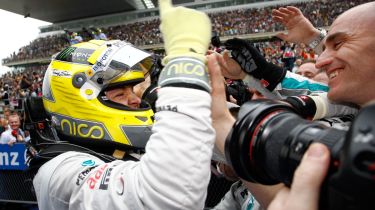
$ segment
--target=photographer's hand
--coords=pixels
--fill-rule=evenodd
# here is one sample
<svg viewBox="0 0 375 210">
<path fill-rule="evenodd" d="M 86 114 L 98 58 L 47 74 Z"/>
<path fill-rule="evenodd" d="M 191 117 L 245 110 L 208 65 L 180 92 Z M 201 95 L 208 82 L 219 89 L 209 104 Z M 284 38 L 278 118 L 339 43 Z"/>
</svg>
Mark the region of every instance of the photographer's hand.
<svg viewBox="0 0 375 210">
<path fill-rule="evenodd" d="M 278 22 L 285 26 L 288 31 L 288 34 L 280 33 L 276 35 L 276 36 L 283 40 L 295 43 L 303 43 L 308 44 L 317 36 L 319 36 L 319 30 L 314 27 L 311 23 L 302 13 L 298 8 L 292 6 L 282 7 L 278 9 L 272 9 L 272 17 L 275 22 Z"/>
<path fill-rule="evenodd" d="M 319 197 L 321 185 L 327 173 L 328 168 L 330 160 L 330 156 L 328 148 L 322 144 L 318 143 L 313 143 L 306 152 L 303 158 L 301 163 L 295 172 L 292 185 L 290 189 L 286 187 L 279 191 L 275 198 L 271 203 L 268 210 L 318 210 Z"/>
</svg>

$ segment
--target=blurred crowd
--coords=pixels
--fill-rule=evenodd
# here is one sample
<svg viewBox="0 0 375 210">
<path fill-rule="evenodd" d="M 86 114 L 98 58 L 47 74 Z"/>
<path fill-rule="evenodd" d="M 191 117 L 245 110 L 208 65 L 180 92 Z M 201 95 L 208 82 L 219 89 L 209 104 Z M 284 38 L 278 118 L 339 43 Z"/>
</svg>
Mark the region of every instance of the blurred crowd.
<svg viewBox="0 0 375 210">
<path fill-rule="evenodd" d="M 159 29 L 159 19 L 156 19 L 105 28 L 101 29 L 95 28 L 83 29 L 77 32 L 70 32 L 68 31 L 64 34 L 49 36 L 33 40 L 30 44 L 19 49 L 19 51 L 12 54 L 2 62 L 6 63 L 31 59 L 44 58 L 48 57 L 59 51 L 69 45 L 91 39 L 119 39 L 127 41 L 137 46 L 158 44 L 162 43 L 162 38 Z M 213 30 L 220 36 L 228 36 L 279 31 L 284 30 L 282 24 L 276 24 L 272 21 L 271 14 L 272 9 L 277 8 L 276 6 L 263 8 L 254 8 L 223 11 L 209 14 L 213 25 Z M 336 17 L 344 11 L 356 5 L 366 2 L 366 0 L 357 0 L 343 1 L 335 0 L 331 1 L 323 0 L 306 2 L 294 4 L 296 7 L 301 8 L 304 15 L 317 27 L 325 26 L 329 26 Z"/>
<path fill-rule="evenodd" d="M 1 113 L 0 120 L 0 144 L 5 144 L 12 145 L 17 142 L 21 142 L 28 141 L 29 134 L 21 129 L 24 113 L 23 100 L 27 97 L 40 97 L 42 94 L 42 85 L 44 72 L 47 66 L 35 66 L 33 67 L 29 67 L 20 71 L 9 72 L 3 75 L 0 79 L 0 109 Z M 4 204 L 0 203 L 0 207 Z"/>
<path fill-rule="evenodd" d="M 34 39 L 30 44 L 19 49 L 18 52 L 14 52 L 7 58 L 3 60 L 3 63 L 7 63 L 12 62 L 28 60 L 42 58 L 47 58 L 69 45 L 68 38 L 67 40 L 66 35 L 60 34 L 59 35 L 55 35 Z"/>
<path fill-rule="evenodd" d="M 266 59 L 266 60 L 286 69 L 295 73 L 299 65 L 304 61 L 315 61 L 318 56 L 314 51 L 314 50 L 304 44 L 295 44 L 280 40 L 274 41 L 268 41 L 255 43 L 256 48 L 259 50 Z"/>
<path fill-rule="evenodd" d="M 23 111 L 22 102 L 23 98 L 30 96 L 42 96 L 42 87 L 43 77 L 44 73 L 47 68 L 47 65 L 38 66 L 28 67 L 22 70 L 15 71 L 9 72 L 0 77 L 0 108 L 4 113 L 4 110 L 8 109 L 16 111 Z"/>
<path fill-rule="evenodd" d="M 272 9 L 277 9 L 276 5 L 271 7 L 259 8 L 243 9 L 213 13 L 209 14 L 213 24 L 213 30 L 217 32 L 221 36 L 227 36 L 247 34 L 257 33 L 272 32 L 284 30 L 284 28 L 281 24 L 277 24 L 272 20 L 271 13 Z M 318 27 L 329 26 L 337 16 L 353 6 L 366 2 L 362 0 L 340 1 L 336 0 L 331 1 L 323 0 L 315 1 L 293 4 L 293 6 L 300 8 L 304 15 L 311 21 L 314 26 Z"/>
</svg>

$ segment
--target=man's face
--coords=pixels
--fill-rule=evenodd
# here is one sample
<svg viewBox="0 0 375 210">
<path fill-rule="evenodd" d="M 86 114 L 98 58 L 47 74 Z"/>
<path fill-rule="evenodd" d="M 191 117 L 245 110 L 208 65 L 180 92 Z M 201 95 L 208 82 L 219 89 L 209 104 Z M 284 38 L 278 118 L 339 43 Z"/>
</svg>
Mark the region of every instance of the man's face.
<svg viewBox="0 0 375 210">
<path fill-rule="evenodd" d="M 296 62 L 295 62 L 297 66 L 300 66 L 302 64 L 302 60 L 301 59 L 297 59 Z"/>
<path fill-rule="evenodd" d="M 329 78 L 328 84 L 330 88 L 328 96 L 331 100 L 339 102 L 350 102 L 359 105 L 363 105 L 375 97 L 375 31 L 373 25 L 375 15 L 365 15 L 366 8 L 362 5 L 346 12 L 336 19 L 332 25 L 324 44 L 325 49 L 317 60 L 316 67 L 325 70 Z"/>
<path fill-rule="evenodd" d="M 319 70 L 316 68 L 314 63 L 305 63 L 300 66 L 296 72 L 296 74 L 298 74 L 308 78 L 311 79 L 317 74 Z"/>
<path fill-rule="evenodd" d="M 9 121 L 8 122 L 12 130 L 16 130 L 20 128 L 20 121 L 19 117 L 15 115 L 11 115 L 9 118 Z"/>
<path fill-rule="evenodd" d="M 141 99 L 135 94 L 133 90 L 133 86 L 124 86 L 126 87 L 118 88 L 108 91 L 106 91 L 105 94 L 108 100 L 127 106 L 134 109 L 140 107 Z"/>
</svg>

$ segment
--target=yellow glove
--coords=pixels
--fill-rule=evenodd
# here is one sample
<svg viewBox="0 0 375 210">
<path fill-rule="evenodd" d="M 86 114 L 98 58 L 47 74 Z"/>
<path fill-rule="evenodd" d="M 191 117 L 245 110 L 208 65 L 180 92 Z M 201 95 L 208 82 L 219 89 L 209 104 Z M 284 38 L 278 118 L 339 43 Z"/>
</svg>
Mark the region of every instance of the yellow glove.
<svg viewBox="0 0 375 210">
<path fill-rule="evenodd" d="M 173 7 L 171 1 L 172 0 L 159 0 L 159 5 L 161 22 L 160 29 L 163 35 L 164 45 L 167 55 L 163 60 L 164 68 L 159 78 L 159 86 L 166 86 L 191 87 L 208 91 L 210 91 L 210 87 L 208 81 L 208 75 L 205 65 L 206 59 L 205 55 L 208 49 L 211 37 L 211 25 L 210 20 L 206 14 L 195 10 L 182 7 Z"/>
<path fill-rule="evenodd" d="M 163 35 L 164 45 L 167 55 L 163 62 L 165 63 L 173 57 L 182 56 L 190 56 L 198 58 L 205 62 L 205 57 L 211 38 L 211 23 L 209 17 L 205 13 L 195 10 L 182 7 L 173 7 L 171 1 L 172 0 L 159 0 L 159 5 L 161 22 L 160 29 Z"/>
</svg>

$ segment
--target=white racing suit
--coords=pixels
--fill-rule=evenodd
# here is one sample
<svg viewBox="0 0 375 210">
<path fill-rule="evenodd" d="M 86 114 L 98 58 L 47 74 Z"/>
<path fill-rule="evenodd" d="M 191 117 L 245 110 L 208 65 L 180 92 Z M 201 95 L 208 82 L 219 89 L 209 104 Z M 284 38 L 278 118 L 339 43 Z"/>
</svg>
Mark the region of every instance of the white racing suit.
<svg viewBox="0 0 375 210">
<path fill-rule="evenodd" d="M 153 133 L 146 147 L 146 152 L 138 162 L 117 160 L 109 163 L 105 163 L 99 159 L 89 154 L 74 152 L 67 152 L 56 157 L 42 166 L 33 181 L 40 210 L 57 210 L 70 209 L 74 210 L 85 209 L 127 209 L 131 210 L 146 209 L 185 209 L 194 210 L 203 209 L 210 177 L 210 163 L 215 136 L 211 123 L 211 113 L 210 109 L 211 99 L 209 93 L 194 89 L 167 87 L 159 90 L 159 98 L 156 105 L 160 111 L 155 114 L 156 121 L 153 127 Z"/>
</svg>

